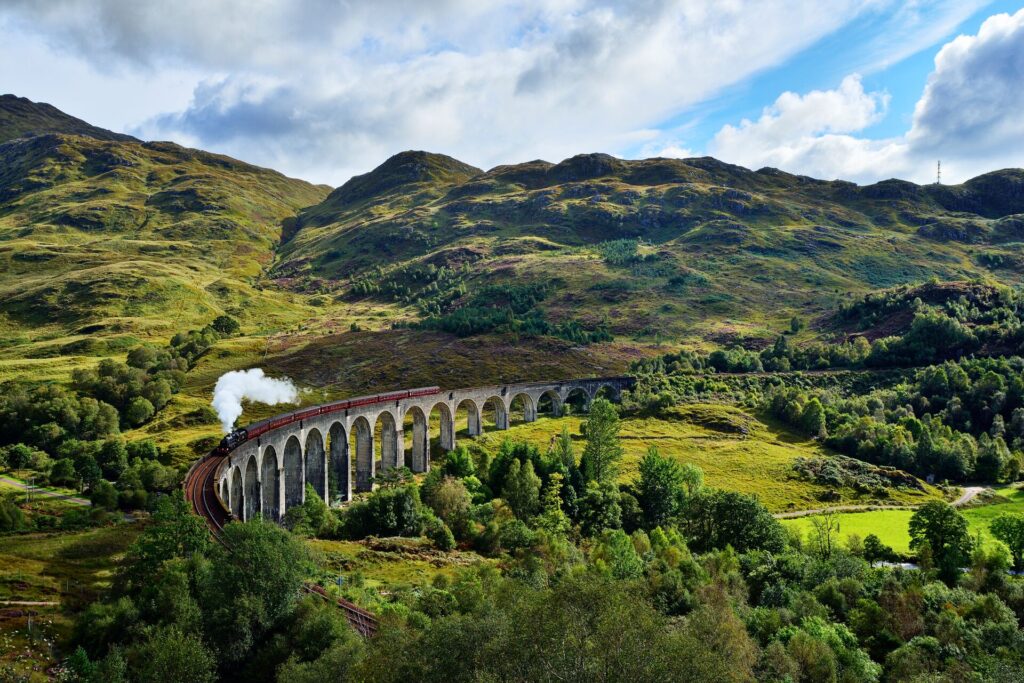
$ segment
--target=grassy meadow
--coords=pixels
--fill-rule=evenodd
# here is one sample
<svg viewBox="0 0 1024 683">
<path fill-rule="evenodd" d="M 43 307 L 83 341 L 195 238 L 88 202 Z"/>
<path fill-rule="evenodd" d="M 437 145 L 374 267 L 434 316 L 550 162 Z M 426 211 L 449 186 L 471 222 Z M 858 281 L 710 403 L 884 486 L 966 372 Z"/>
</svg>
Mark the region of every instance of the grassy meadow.
<svg viewBox="0 0 1024 683">
<path fill-rule="evenodd" d="M 855 534 L 862 538 L 872 533 L 878 536 L 882 542 L 892 547 L 899 553 L 910 554 L 908 526 L 913 510 L 871 510 L 873 511 L 837 513 L 840 523 L 839 536 L 843 543 L 848 535 Z M 996 489 L 992 502 L 960 509 L 967 520 L 972 537 L 980 537 L 986 545 L 997 543 L 989 531 L 989 523 L 1001 513 L 1024 513 L 1024 489 L 1016 487 Z M 806 538 L 813 528 L 813 515 L 799 518 L 782 520 L 783 525 L 802 533 Z"/>
<path fill-rule="evenodd" d="M 620 469 L 620 480 L 629 481 L 635 478 L 639 461 L 650 446 L 657 446 L 661 454 L 699 466 L 705 472 L 705 485 L 757 495 L 772 512 L 821 507 L 820 497 L 829 487 L 795 478 L 792 468 L 794 458 L 826 455 L 827 451 L 813 440 L 736 407 L 710 404 L 676 406 L 657 416 L 628 416 L 622 419 L 620 435 L 625 454 Z M 577 458 L 582 451 L 585 442 L 579 432 L 584 416 L 569 416 L 561 418 L 542 417 L 535 422 L 514 424 L 508 431 L 490 431 L 474 440 L 474 447 L 496 450 L 504 438 L 530 442 L 545 452 L 564 425 L 568 428 L 577 447 Z M 938 491 L 928 486 L 925 493 L 895 489 L 887 501 L 867 498 L 851 489 L 840 489 L 841 500 L 830 504 L 916 504 L 938 497 Z"/>
</svg>

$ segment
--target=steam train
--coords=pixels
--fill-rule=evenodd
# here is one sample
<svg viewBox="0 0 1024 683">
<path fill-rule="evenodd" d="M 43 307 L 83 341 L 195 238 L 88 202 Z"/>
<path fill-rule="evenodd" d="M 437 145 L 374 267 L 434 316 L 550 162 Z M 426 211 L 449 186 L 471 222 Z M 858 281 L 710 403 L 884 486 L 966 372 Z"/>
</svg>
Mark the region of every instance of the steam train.
<svg viewBox="0 0 1024 683">
<path fill-rule="evenodd" d="M 225 456 L 240 445 L 269 431 L 289 424 L 321 415 L 329 414 L 369 405 L 439 394 L 441 388 L 434 386 L 407 390 L 403 390 L 350 399 L 303 409 L 261 421 L 243 428 L 237 428 L 224 437 L 212 453 L 217 456 Z"/>
</svg>

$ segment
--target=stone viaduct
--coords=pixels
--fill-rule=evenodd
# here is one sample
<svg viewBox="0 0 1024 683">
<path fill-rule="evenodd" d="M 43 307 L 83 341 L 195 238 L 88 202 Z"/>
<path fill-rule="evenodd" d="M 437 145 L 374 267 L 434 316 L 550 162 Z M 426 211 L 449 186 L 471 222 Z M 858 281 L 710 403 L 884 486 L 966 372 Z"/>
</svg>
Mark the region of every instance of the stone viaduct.
<svg viewBox="0 0 1024 683">
<path fill-rule="evenodd" d="M 439 390 L 429 395 L 379 402 L 291 422 L 240 444 L 221 462 L 215 473 L 216 494 L 236 519 L 247 520 L 259 515 L 279 521 L 290 507 L 303 503 L 307 482 L 332 507 L 351 500 L 353 492 L 371 491 L 377 470 L 406 465 L 414 472 L 429 471 L 432 431 L 436 434 L 440 447 L 447 452 L 456 446 L 456 421 L 465 419 L 468 436 L 481 435 L 487 420 L 498 430 L 508 429 L 513 421 L 533 422 L 540 412 L 560 416 L 568 405 L 584 412 L 599 394 L 618 402 L 622 390 L 633 386 L 630 377 L 604 378 L 510 384 L 453 390 Z"/>
</svg>

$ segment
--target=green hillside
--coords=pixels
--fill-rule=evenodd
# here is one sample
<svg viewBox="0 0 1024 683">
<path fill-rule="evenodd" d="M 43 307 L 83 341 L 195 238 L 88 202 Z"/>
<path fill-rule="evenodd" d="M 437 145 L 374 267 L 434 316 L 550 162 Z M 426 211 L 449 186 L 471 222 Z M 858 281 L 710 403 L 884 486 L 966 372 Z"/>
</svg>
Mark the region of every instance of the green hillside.
<svg viewBox="0 0 1024 683">
<path fill-rule="evenodd" d="M 1024 267 L 1018 244 L 1024 230 L 1024 176 L 1020 170 L 996 171 L 958 186 L 919 186 L 895 180 L 864 187 L 789 175 L 773 169 L 753 171 L 709 159 L 627 161 L 600 154 L 581 155 L 556 164 L 536 161 L 483 171 L 443 155 L 406 151 L 332 191 L 227 157 L 160 142 L 142 142 L 92 127 L 47 105 L 7 96 L 0 98 L 0 258 L 0 381 L 67 381 L 74 369 L 93 366 L 103 356 L 118 359 L 142 340 L 162 344 L 177 332 L 200 328 L 225 313 L 242 323 L 241 336 L 206 354 L 163 416 L 167 426 L 205 404 L 219 372 L 257 364 L 294 377 L 313 399 L 420 383 L 461 384 L 626 371 L 632 361 L 672 348 L 740 344 L 755 349 L 770 343 L 795 315 L 807 324 L 796 342 L 851 333 L 829 316 L 839 304 L 873 290 L 906 282 L 988 279 L 1014 285 Z M 192 437 L 217 431 L 205 424 Z"/>
<path fill-rule="evenodd" d="M 349 300 L 373 299 L 414 305 L 420 314 L 444 315 L 470 303 L 482 285 L 543 283 L 547 288 L 541 307 L 552 321 L 577 320 L 588 329 L 605 323 L 616 336 L 639 340 L 751 337 L 769 339 L 796 314 L 813 318 L 851 294 L 934 277 L 948 281 L 988 276 L 1008 282 L 1018 281 L 1024 263 L 1018 251 L 1024 232 L 1024 204 L 1024 171 L 1007 170 L 986 174 L 958 186 L 925 186 L 894 180 L 863 187 L 840 181 L 825 182 L 769 169 L 752 171 L 708 158 L 625 161 L 605 155 L 581 155 L 556 164 L 538 161 L 477 173 L 445 156 L 405 153 L 338 189 L 324 202 L 301 212 L 297 234 L 282 246 L 274 273 L 290 286 L 328 292 Z M 395 170 L 413 165 L 420 171 L 398 177 Z"/>
<path fill-rule="evenodd" d="M 73 354 L 101 355 L 130 344 L 140 335 L 168 336 L 184 328 L 200 326 L 224 312 L 267 330 L 303 316 L 303 303 L 272 289 L 264 290 L 259 281 L 287 224 L 300 208 L 322 199 L 328 190 L 225 157 L 166 143 L 144 143 L 130 139 L 102 139 L 74 124 L 62 132 L 63 118 L 49 115 L 52 108 L 40 105 L 11 124 L 12 110 L 5 109 L 6 118 L 0 118 L 0 140 L 23 134 L 27 124 L 55 131 L 0 143 L 0 353 L 31 358 Z"/>
</svg>

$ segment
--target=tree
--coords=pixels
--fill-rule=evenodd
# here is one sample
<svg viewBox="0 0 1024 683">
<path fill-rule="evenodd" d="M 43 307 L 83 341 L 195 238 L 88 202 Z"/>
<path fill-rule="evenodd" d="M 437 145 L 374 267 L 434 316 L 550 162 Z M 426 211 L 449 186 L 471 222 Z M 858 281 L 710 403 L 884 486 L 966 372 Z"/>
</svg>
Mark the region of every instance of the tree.
<svg viewBox="0 0 1024 683">
<path fill-rule="evenodd" d="M 471 454 L 465 445 L 460 445 L 447 454 L 442 466 L 443 473 L 458 478 L 462 478 L 470 476 L 475 473 L 475 465 Z"/>
<path fill-rule="evenodd" d="M 118 492 L 114 486 L 110 482 L 100 479 L 92 488 L 90 495 L 90 500 L 93 506 L 105 509 L 111 511 L 116 510 L 118 505 Z"/>
<path fill-rule="evenodd" d="M 424 535 L 431 540 L 436 548 L 442 551 L 450 551 L 456 547 L 456 543 L 454 535 L 446 523 L 437 517 L 429 515 L 424 524 Z"/>
<path fill-rule="evenodd" d="M 990 529 L 994 537 L 1006 544 L 1012 556 L 1015 569 L 1019 571 L 1024 570 L 1024 514 L 1018 513 L 1005 513 L 997 516 L 990 524 Z"/>
<path fill-rule="evenodd" d="M 927 545 L 942 579 L 951 585 L 955 583 L 961 568 L 966 565 L 970 557 L 973 544 L 968 531 L 967 521 L 957 510 L 945 502 L 933 501 L 920 507 L 912 516 L 909 524 L 910 548 L 914 551 Z"/>
<path fill-rule="evenodd" d="M 799 332 L 804 328 L 805 324 L 803 320 L 797 316 L 793 316 L 790 322 L 790 329 L 791 333 L 795 334 Z"/>
<path fill-rule="evenodd" d="M 288 509 L 284 519 L 284 525 L 290 530 L 300 535 L 311 536 L 325 538 L 332 536 L 337 530 L 338 523 L 336 518 L 311 484 L 307 483 L 305 487 L 305 497 L 302 504 Z"/>
<path fill-rule="evenodd" d="M 1010 453 L 1002 437 L 998 436 L 992 438 L 985 434 L 981 435 L 974 474 L 976 478 L 985 481 L 995 482 L 1000 480 L 1006 465 L 1010 458 Z"/>
<path fill-rule="evenodd" d="M 563 425 L 560 434 L 554 440 L 552 447 L 552 454 L 557 461 L 562 463 L 567 469 L 571 469 L 577 466 L 574 447 L 567 425 Z"/>
<path fill-rule="evenodd" d="M 130 547 L 122 564 L 119 581 L 123 589 L 128 591 L 142 587 L 164 562 L 177 558 L 187 559 L 207 552 L 210 547 L 209 532 L 201 518 L 194 514 L 180 490 L 158 500 L 150 523 Z"/>
<path fill-rule="evenodd" d="M 301 540 L 276 525 L 258 518 L 248 522 L 228 524 L 222 533 L 226 547 L 212 546 L 210 551 L 211 565 L 202 578 L 200 603 L 206 613 L 204 622 L 209 638 L 218 642 L 223 661 L 236 662 L 246 659 L 251 648 L 283 618 L 289 614 L 299 596 L 302 582 L 313 569 L 308 549 Z"/>
<path fill-rule="evenodd" d="M 70 486 L 76 484 L 78 480 L 73 461 L 69 458 L 65 458 L 56 461 L 50 470 L 49 479 L 52 484 L 58 486 Z"/>
<path fill-rule="evenodd" d="M 614 405 L 606 399 L 598 398 L 592 402 L 588 418 L 585 423 L 586 443 L 581 459 L 580 467 L 586 479 L 600 483 L 613 481 L 617 468 L 617 464 L 623 454 L 623 450 L 618 440 L 619 418 Z"/>
<path fill-rule="evenodd" d="M 819 555 L 827 560 L 832 554 L 836 538 L 840 530 L 840 523 L 838 514 L 831 509 L 822 514 L 813 516 L 811 520 L 812 528 L 811 541 Z"/>
<path fill-rule="evenodd" d="M 14 531 L 20 529 L 24 522 L 24 516 L 20 508 L 9 498 L 4 497 L 0 499 L 0 531 L 5 532 Z"/>
<path fill-rule="evenodd" d="M 133 426 L 138 426 L 143 424 L 152 418 L 155 413 L 154 405 L 147 399 L 138 395 L 130 401 L 125 412 L 125 419 Z"/>
<path fill-rule="evenodd" d="M 112 481 L 118 480 L 123 472 L 128 468 L 128 461 L 127 450 L 123 441 L 119 439 L 111 439 L 104 442 L 97 453 L 96 460 L 102 471 L 104 477 Z"/>
<path fill-rule="evenodd" d="M 95 459 L 90 453 L 81 452 L 73 456 L 73 462 L 76 472 L 84 487 L 92 489 L 102 477 L 102 471 Z"/>
<path fill-rule="evenodd" d="M 690 541 L 691 549 L 701 552 L 732 546 L 737 552 L 743 553 L 759 549 L 780 553 L 786 547 L 786 535 L 781 525 L 756 497 L 738 492 L 714 490 L 694 497 L 689 504 L 681 525 Z"/>
<path fill-rule="evenodd" d="M 236 319 L 226 315 L 220 315 L 211 323 L 211 327 L 222 336 L 229 336 L 238 333 L 240 330 L 240 325 Z"/>
<path fill-rule="evenodd" d="M 582 533 L 588 537 L 600 533 L 606 529 L 620 528 L 622 524 L 622 512 L 619 501 L 619 491 L 613 484 L 600 485 L 595 482 L 589 482 L 585 493 L 579 500 L 578 506 L 579 512 L 579 521 Z"/>
<path fill-rule="evenodd" d="M 816 437 L 823 437 L 827 436 L 825 411 L 820 401 L 817 397 L 812 397 L 805 405 L 802 412 L 800 422 L 803 429 L 808 433 Z"/>
<path fill-rule="evenodd" d="M 507 502 L 515 515 L 520 519 L 525 521 L 530 519 L 538 512 L 540 505 L 540 499 L 541 479 L 535 474 L 533 464 L 529 459 L 522 463 L 518 460 L 513 460 L 510 465 L 501 497 Z"/>
<path fill-rule="evenodd" d="M 643 512 L 645 527 L 649 530 L 659 526 L 667 528 L 681 511 L 686 493 L 684 486 L 684 474 L 678 463 L 669 458 L 661 456 L 656 446 L 651 446 L 639 463 L 639 479 L 637 483 L 637 497 Z"/>
<path fill-rule="evenodd" d="M 424 502 L 459 538 L 465 538 L 469 535 L 471 528 L 470 514 L 472 506 L 471 497 L 462 480 L 449 476 L 444 476 L 439 479 L 435 486 L 429 487 L 424 486 L 421 490 Z"/>
<path fill-rule="evenodd" d="M 137 680 L 158 683 L 207 683 L 215 680 L 215 660 L 212 654 L 197 636 L 184 633 L 175 626 L 157 629 L 142 645 L 135 649 L 130 660 L 135 662 Z"/>
<path fill-rule="evenodd" d="M 129 459 L 154 460 L 158 460 L 160 454 L 158 446 L 150 439 L 129 442 L 126 446 Z"/>
<path fill-rule="evenodd" d="M 565 535 L 569 530 L 572 524 L 562 508 L 561 492 L 563 488 L 564 477 L 560 472 L 553 472 L 548 484 L 543 493 L 542 511 L 536 522 L 536 527 L 554 535 Z M 572 487 L 566 487 L 569 491 Z"/>
<path fill-rule="evenodd" d="M 165 379 L 161 378 L 152 380 L 145 384 L 142 390 L 142 396 L 150 402 L 156 411 L 160 410 L 170 401 L 173 391 L 170 383 Z"/>
<path fill-rule="evenodd" d="M 17 443 L 3 448 L 3 459 L 6 461 L 8 469 L 15 470 L 31 468 L 33 461 L 37 459 L 37 449 L 31 447 L 23 443 Z"/>
<path fill-rule="evenodd" d="M 342 520 L 342 528 L 345 535 L 350 538 L 363 538 L 369 535 L 388 536 L 416 536 L 421 533 L 423 524 L 423 506 L 420 500 L 418 488 L 414 485 L 405 485 L 396 487 L 376 489 L 367 498 L 348 507 Z"/>
<path fill-rule="evenodd" d="M 601 543 L 594 549 L 594 560 L 602 563 L 615 579 L 630 579 L 637 578 L 642 574 L 644 566 L 643 562 L 636 550 L 630 537 L 622 529 L 607 529 L 602 533 Z"/>
<path fill-rule="evenodd" d="M 863 558 L 873 566 L 875 562 L 881 561 L 892 562 L 899 558 L 894 550 L 882 542 L 876 534 L 870 534 L 863 540 Z"/>
</svg>

